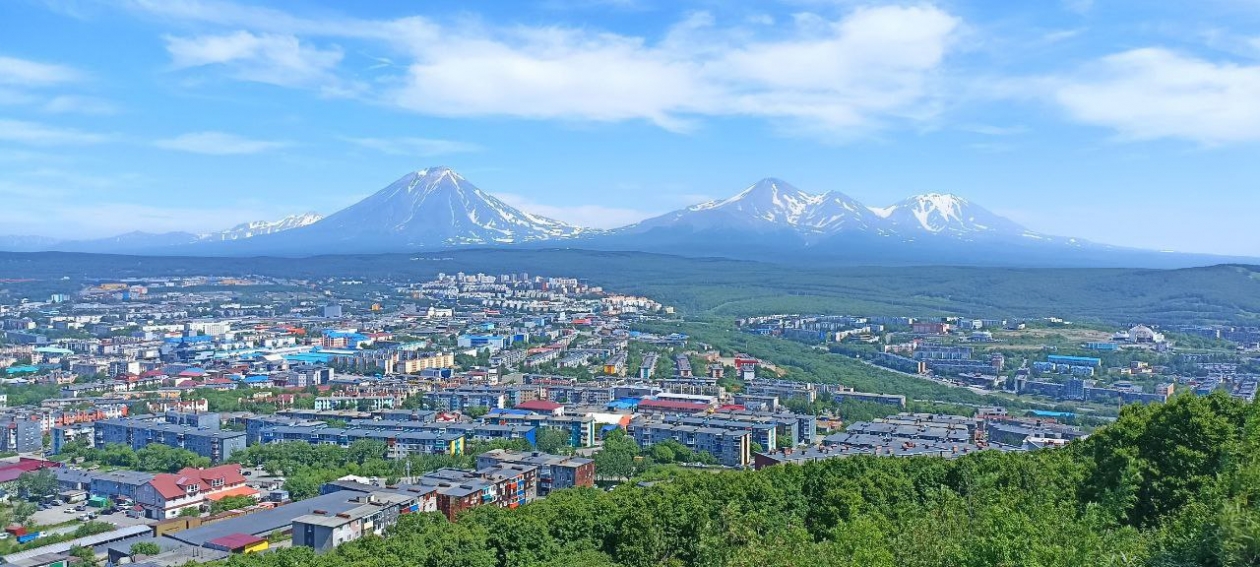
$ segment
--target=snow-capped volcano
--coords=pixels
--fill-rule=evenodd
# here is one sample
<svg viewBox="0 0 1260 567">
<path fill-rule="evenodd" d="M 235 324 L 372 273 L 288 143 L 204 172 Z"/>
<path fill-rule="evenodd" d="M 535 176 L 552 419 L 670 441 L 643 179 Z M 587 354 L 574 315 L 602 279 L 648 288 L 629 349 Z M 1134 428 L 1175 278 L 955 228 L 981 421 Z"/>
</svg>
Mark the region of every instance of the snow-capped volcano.
<svg viewBox="0 0 1260 567">
<path fill-rule="evenodd" d="M 849 232 L 863 232 L 877 229 L 881 219 L 866 206 L 845 194 L 833 191 L 822 196 L 821 200 L 808 211 L 800 224 L 803 228 L 827 235 Z"/>
<path fill-rule="evenodd" d="M 924 236 L 970 237 L 982 233 L 1023 234 L 1023 228 L 957 196 L 937 194 L 918 195 L 885 208 L 869 207 L 842 193 L 834 192 L 818 195 L 805 192 L 779 179 L 767 177 L 732 197 L 708 202 L 646 220 L 621 230 L 630 233 L 667 229 L 695 232 L 717 230 L 725 231 L 792 232 L 809 242 L 844 234 L 866 234 L 884 236 L 898 236 L 909 239 Z"/>
<path fill-rule="evenodd" d="M 325 242 L 340 242 L 366 248 L 393 248 L 398 249 L 468 244 L 514 243 L 573 237 L 581 233 L 582 229 L 551 219 L 521 211 L 484 192 L 447 167 L 432 167 L 410 173 L 363 200 L 307 227 L 290 232 L 292 236 L 312 237 L 316 235 Z"/>
<path fill-rule="evenodd" d="M 204 242 L 241 240 L 284 231 L 311 225 L 323 219 L 322 215 L 312 212 L 292 215 L 276 221 L 258 221 L 243 223 L 226 230 L 199 235 L 197 240 Z"/>
<path fill-rule="evenodd" d="M 950 194 L 931 193 L 912 197 L 886 208 L 872 209 L 884 222 L 885 228 L 893 233 L 905 235 L 921 232 L 932 234 L 957 236 L 983 233 L 1019 236 L 1026 232 L 1023 227 L 963 198 Z"/>
<path fill-rule="evenodd" d="M 872 214 L 859 203 L 840 193 L 818 195 L 807 193 L 779 179 L 766 177 L 731 198 L 711 201 L 643 221 L 621 230 L 628 232 L 641 232 L 654 229 L 682 228 L 693 230 L 709 230 L 798 231 L 807 233 L 839 231 L 855 226 L 866 226 Z"/>
</svg>

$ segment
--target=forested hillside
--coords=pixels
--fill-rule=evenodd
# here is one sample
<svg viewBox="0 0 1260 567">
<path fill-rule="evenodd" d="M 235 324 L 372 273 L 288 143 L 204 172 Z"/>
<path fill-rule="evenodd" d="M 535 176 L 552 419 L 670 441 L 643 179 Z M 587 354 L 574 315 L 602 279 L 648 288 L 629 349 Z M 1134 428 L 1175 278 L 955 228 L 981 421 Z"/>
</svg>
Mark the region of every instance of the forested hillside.
<svg viewBox="0 0 1260 567">
<path fill-rule="evenodd" d="M 688 472 L 646 487 L 628 483 L 610 492 L 588 489 L 564 491 L 518 510 L 477 508 L 452 525 L 436 513 L 407 517 L 387 538 L 356 541 L 320 557 L 303 548 L 230 559 L 232 567 L 593 566 L 947 566 L 1246 566 L 1260 564 L 1260 407 L 1216 394 L 1206 398 L 1182 396 L 1164 405 L 1128 406 L 1117 423 L 1065 449 L 1025 453 L 986 452 L 958 459 L 854 457 L 800 466 L 781 466 L 757 472 Z"/>
<path fill-rule="evenodd" d="M 681 309 L 689 315 L 741 316 L 774 313 L 888 314 L 915 316 L 947 314 L 981 317 L 1057 317 L 1119 324 L 1209 322 L 1252 323 L 1260 320 L 1260 267 L 1227 265 L 1178 270 L 1102 269 L 1034 269 L 925 266 L 921 267 L 863 267 L 751 262 L 712 258 L 691 258 L 643 253 L 572 250 L 485 249 L 405 255 L 320 256 L 311 258 L 192 258 L 120 256 L 53 253 L 41 254 L 0 253 L 0 279 L 33 281 L 0 283 L 0 294 L 33 291 L 36 298 L 54 291 L 74 291 L 85 278 L 141 276 L 253 274 L 284 278 L 356 278 L 370 282 L 428 279 L 440 272 L 528 273 L 536 275 L 579 277 L 619 292 L 643 294 Z"/>
</svg>

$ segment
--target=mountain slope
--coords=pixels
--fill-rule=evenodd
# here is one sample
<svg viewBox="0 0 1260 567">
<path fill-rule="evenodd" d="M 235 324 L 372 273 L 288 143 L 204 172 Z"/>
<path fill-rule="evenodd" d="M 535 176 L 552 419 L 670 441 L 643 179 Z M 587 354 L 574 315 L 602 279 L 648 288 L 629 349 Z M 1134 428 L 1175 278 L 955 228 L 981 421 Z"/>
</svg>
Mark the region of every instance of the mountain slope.
<svg viewBox="0 0 1260 567">
<path fill-rule="evenodd" d="M 731 198 L 712 201 L 669 213 L 614 231 L 620 235 L 650 234 L 656 239 L 704 234 L 711 237 L 718 233 L 731 237 L 777 234 L 813 246 L 825 241 L 882 239 L 909 242 L 919 240 L 964 240 L 1029 237 L 1039 240 L 1054 240 L 1032 232 L 958 196 L 938 194 L 918 195 L 884 208 L 869 207 L 842 193 L 834 192 L 818 195 L 807 193 L 779 179 L 767 178 L 756 183 Z"/>
<path fill-rule="evenodd" d="M 1019 237 L 1028 232 L 1025 228 L 1013 222 L 955 195 L 930 193 L 911 197 L 887 208 L 870 210 L 882 219 L 884 228 L 893 233 L 904 235 L 926 234 L 965 237 L 982 234 Z"/>
<path fill-rule="evenodd" d="M 831 235 L 849 232 L 865 232 L 878 231 L 881 219 L 867 207 L 850 197 L 838 192 L 831 192 L 822 196 L 821 200 L 806 213 L 800 224 L 802 228 L 822 234 Z"/>
<path fill-rule="evenodd" d="M 244 244 L 244 248 L 252 252 L 263 251 L 281 253 L 327 251 L 396 251 L 466 245 L 495 245 L 570 238 L 582 234 L 583 229 L 517 209 L 484 192 L 447 167 L 432 167 L 407 174 L 374 194 L 317 222 L 278 234 L 255 238 Z"/>
<path fill-rule="evenodd" d="M 292 215 L 276 221 L 258 221 L 243 223 L 223 231 L 200 235 L 198 240 L 207 242 L 214 241 L 221 241 L 240 240 L 285 231 L 310 225 L 325 218 L 318 213 L 308 212 L 302 214 Z"/>
<path fill-rule="evenodd" d="M 655 229 L 683 228 L 694 231 L 719 229 L 726 230 L 775 231 L 797 226 L 805 216 L 822 202 L 823 197 L 806 193 L 779 179 L 766 178 L 750 186 L 736 195 L 727 199 L 707 202 L 646 220 L 619 230 L 628 233 L 644 232 Z"/>
<path fill-rule="evenodd" d="M 17 252 L 29 252 L 33 251 L 50 250 L 62 241 L 54 238 L 31 235 L 0 235 L 0 251 Z"/>
<path fill-rule="evenodd" d="M 161 233 L 153 233 L 141 231 L 133 231 L 125 234 L 99 239 L 68 241 L 56 244 L 51 248 L 58 251 L 105 253 L 123 251 L 137 251 L 175 247 L 194 243 L 199 240 L 198 235 L 180 231 Z"/>
<path fill-rule="evenodd" d="M 68 240 L 64 241 L 38 236 L 0 236 L 0 250 L 14 252 L 55 251 L 101 253 L 160 253 L 165 250 L 182 250 L 188 246 L 202 243 L 244 240 L 264 235 L 277 233 L 312 224 L 323 218 L 316 213 L 305 213 L 298 215 L 292 215 L 276 221 L 258 221 L 243 223 L 223 231 L 199 234 L 180 231 L 161 233 L 134 231 L 109 237 L 94 239 Z"/>
</svg>

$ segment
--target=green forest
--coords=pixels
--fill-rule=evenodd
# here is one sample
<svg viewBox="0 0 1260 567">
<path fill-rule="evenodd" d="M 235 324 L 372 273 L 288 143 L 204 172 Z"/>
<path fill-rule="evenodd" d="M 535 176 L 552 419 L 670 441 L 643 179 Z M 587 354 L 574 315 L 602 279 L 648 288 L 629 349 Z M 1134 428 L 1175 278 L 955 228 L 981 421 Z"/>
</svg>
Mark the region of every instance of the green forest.
<svg viewBox="0 0 1260 567">
<path fill-rule="evenodd" d="M 0 292 L 41 297 L 54 292 L 74 292 L 85 279 L 136 276 L 252 274 L 290 279 L 340 277 L 350 274 L 373 283 L 429 279 L 440 272 L 529 273 L 533 275 L 578 277 L 619 292 L 642 294 L 678 308 L 690 316 L 709 315 L 726 317 L 775 313 L 882 314 L 921 316 L 949 314 L 977 317 L 1058 317 L 1115 324 L 1209 322 L 1255 323 L 1260 317 L 1260 267 L 1231 265 L 1175 270 L 1133 269 L 948 267 L 944 266 L 872 267 L 810 263 L 772 263 L 713 258 L 692 258 L 648 253 L 513 248 L 509 249 L 474 249 L 408 254 L 322 256 L 307 258 L 182 258 L 53 253 L 30 254 L 0 253 L 0 272 L 10 278 L 34 281 L 6 284 Z"/>
<path fill-rule="evenodd" d="M 625 484 L 613 490 L 577 489 L 557 492 L 546 499 L 514 510 L 484 507 L 472 510 L 451 524 L 438 514 L 409 515 L 384 538 L 365 538 L 319 556 L 304 548 L 228 559 L 231 567 L 592 566 L 978 566 L 1254 566 L 1260 562 L 1260 408 L 1219 394 L 1208 397 L 1181 396 L 1166 404 L 1127 407 L 1118 422 L 1062 449 L 1023 453 L 988 451 L 957 459 L 857 457 L 739 472 L 674 471 L 665 481 Z"/>
</svg>

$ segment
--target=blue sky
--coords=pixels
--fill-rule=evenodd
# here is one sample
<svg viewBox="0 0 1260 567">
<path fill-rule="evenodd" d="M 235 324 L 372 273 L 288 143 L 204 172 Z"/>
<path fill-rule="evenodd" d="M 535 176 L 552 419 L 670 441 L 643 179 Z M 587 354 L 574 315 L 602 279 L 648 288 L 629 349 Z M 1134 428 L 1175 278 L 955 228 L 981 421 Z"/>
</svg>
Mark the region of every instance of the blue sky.
<svg viewBox="0 0 1260 567">
<path fill-rule="evenodd" d="M 611 227 L 741 190 L 761 177 L 778 176 L 809 192 L 841 191 L 875 207 L 925 192 L 956 193 L 1038 231 L 1138 247 L 1260 256 L 1260 232 L 1254 229 L 1260 202 L 1260 1 L 1165 2 L 1096 0 L 887 2 L 804 0 L 753 2 L 630 0 L 236 3 L 207 0 L 8 0 L 0 9 L 0 233 L 92 238 L 130 231 L 209 230 L 311 210 L 328 214 L 425 165 L 451 165 L 482 188 L 528 210 L 582 225 Z"/>
</svg>

